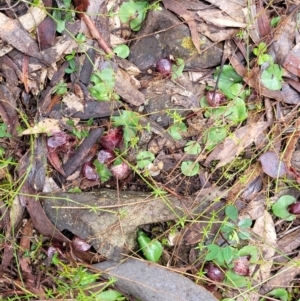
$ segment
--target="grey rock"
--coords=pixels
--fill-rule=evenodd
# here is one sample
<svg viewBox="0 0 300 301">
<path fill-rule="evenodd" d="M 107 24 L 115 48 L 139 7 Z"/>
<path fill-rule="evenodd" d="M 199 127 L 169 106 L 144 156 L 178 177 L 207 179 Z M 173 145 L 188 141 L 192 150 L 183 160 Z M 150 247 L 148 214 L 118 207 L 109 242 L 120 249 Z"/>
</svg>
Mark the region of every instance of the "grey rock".
<svg viewBox="0 0 300 301">
<path fill-rule="evenodd" d="M 114 262 L 108 261 L 93 265 L 94 267 L 105 272 L 101 275 L 106 278 L 113 277 L 117 279 L 115 286 L 124 292 L 143 301 L 195 301 L 216 301 L 218 300 L 209 292 L 204 288 L 196 284 L 187 278 L 158 265 L 130 258 L 119 264 Z"/>
<path fill-rule="evenodd" d="M 154 223 L 175 220 L 187 215 L 191 219 L 201 216 L 203 228 L 206 224 L 205 221 L 208 221 L 214 209 L 217 212 L 223 212 L 224 202 L 214 202 L 214 199 L 224 196 L 224 193 L 216 188 L 203 189 L 197 196 L 183 199 L 175 198 L 174 196 L 156 197 L 149 193 L 133 192 L 118 192 L 113 190 L 103 189 L 96 192 L 86 193 L 59 193 L 55 195 L 51 194 L 51 198 L 44 197 L 43 202 L 43 207 L 46 214 L 52 223 L 61 231 L 65 229 L 70 231 L 74 234 L 91 243 L 98 252 L 111 260 L 118 261 L 135 248 L 138 226 Z"/>
<path fill-rule="evenodd" d="M 129 60 L 142 70 L 146 70 L 149 68 L 154 68 L 158 59 L 171 56 L 172 55 L 176 58 L 182 58 L 185 62 L 185 68 L 190 69 L 198 69 L 211 67 L 221 64 L 222 50 L 221 44 L 214 45 L 209 39 L 202 35 L 200 35 L 201 46 L 200 44 L 201 54 L 198 53 L 192 41 L 189 28 L 184 24 L 173 14 L 167 10 L 164 9 L 160 10 L 150 10 L 142 28 L 137 35 L 137 40 L 131 47 Z"/>
</svg>

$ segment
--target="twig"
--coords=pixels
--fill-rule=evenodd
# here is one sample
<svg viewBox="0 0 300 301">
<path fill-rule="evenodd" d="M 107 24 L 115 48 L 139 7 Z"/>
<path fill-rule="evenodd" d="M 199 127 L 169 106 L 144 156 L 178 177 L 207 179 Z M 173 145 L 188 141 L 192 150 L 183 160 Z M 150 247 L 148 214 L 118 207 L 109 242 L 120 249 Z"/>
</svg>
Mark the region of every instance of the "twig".
<svg viewBox="0 0 300 301">
<path fill-rule="evenodd" d="M 114 53 L 111 48 L 107 45 L 106 41 L 105 41 L 97 28 L 94 23 L 88 15 L 84 14 L 82 14 L 82 17 L 90 31 L 91 34 L 94 39 L 96 39 L 100 47 L 108 54 L 114 56 Z"/>
</svg>

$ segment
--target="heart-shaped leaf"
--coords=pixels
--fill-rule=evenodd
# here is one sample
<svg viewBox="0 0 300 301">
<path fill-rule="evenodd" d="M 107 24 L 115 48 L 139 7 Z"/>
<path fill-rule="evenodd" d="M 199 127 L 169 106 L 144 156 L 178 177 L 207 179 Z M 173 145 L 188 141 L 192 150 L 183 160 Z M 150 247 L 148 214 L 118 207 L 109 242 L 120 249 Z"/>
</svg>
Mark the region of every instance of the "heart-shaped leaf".
<svg viewBox="0 0 300 301">
<path fill-rule="evenodd" d="M 156 240 L 151 240 L 144 232 L 140 231 L 139 230 L 138 238 L 137 240 L 142 252 L 146 259 L 152 262 L 157 262 L 160 258 L 162 254 L 163 248 L 160 242 Z"/>
</svg>

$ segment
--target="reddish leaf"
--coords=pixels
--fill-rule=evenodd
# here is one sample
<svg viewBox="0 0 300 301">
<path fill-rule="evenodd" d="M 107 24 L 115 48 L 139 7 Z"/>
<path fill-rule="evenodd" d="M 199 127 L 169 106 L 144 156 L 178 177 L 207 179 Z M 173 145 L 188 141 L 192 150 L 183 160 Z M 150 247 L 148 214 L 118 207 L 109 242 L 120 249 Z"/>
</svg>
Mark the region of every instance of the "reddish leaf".
<svg viewBox="0 0 300 301">
<path fill-rule="evenodd" d="M 120 143 L 122 140 L 123 132 L 121 128 L 114 128 L 116 129 L 111 129 L 106 135 L 102 136 L 100 140 L 100 144 L 106 149 L 108 150 L 112 150 L 116 148 Z"/>
<path fill-rule="evenodd" d="M 300 183 L 300 174 L 295 168 L 291 166 L 289 169 L 289 175 L 290 175 L 295 178 L 296 182 L 299 183 Z"/>
<path fill-rule="evenodd" d="M 284 162 L 280 160 L 279 156 L 274 152 L 270 151 L 271 152 L 267 152 L 262 155 L 261 155 L 259 159 L 262 165 L 263 171 L 268 175 L 273 178 L 281 177 L 285 175 L 288 171 L 286 166 Z"/>
<path fill-rule="evenodd" d="M 48 152 L 47 157 L 52 166 L 62 175 L 65 177 L 66 177 L 66 175 L 62 167 L 61 161 L 58 155 L 57 149 L 53 148 L 48 146 Z"/>
<path fill-rule="evenodd" d="M 67 143 L 67 134 L 64 132 L 59 132 L 57 133 L 56 133 L 52 136 L 48 138 L 47 142 L 47 146 L 51 147 L 52 148 L 56 148 L 62 146 Z"/>
<path fill-rule="evenodd" d="M 83 166 L 82 172 L 85 178 L 87 178 L 89 180 L 94 181 L 98 180 L 99 177 L 95 169 L 95 166 L 91 163 L 85 163 Z"/>
<path fill-rule="evenodd" d="M 100 150 L 97 156 L 99 162 L 103 164 L 110 164 L 115 158 L 116 157 L 113 151 L 111 150 Z"/>
<path fill-rule="evenodd" d="M 90 4 L 88 0 L 73 0 L 74 4 L 75 7 L 77 11 L 82 12 L 86 12 L 89 5 Z M 81 14 L 78 14 L 80 18 L 81 16 L 82 18 Z"/>
<path fill-rule="evenodd" d="M 291 214 L 298 215 L 300 214 L 300 202 L 295 202 L 297 203 L 294 203 L 288 206 L 288 210 Z"/>
</svg>

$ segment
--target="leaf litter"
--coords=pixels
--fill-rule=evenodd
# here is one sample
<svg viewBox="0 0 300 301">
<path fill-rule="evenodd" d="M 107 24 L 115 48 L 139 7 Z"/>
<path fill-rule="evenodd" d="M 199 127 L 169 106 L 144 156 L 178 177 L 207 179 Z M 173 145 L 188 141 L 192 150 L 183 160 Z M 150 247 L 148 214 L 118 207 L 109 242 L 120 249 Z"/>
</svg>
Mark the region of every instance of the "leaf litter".
<svg viewBox="0 0 300 301">
<path fill-rule="evenodd" d="M 298 300 L 296 276 L 299 272 L 297 261 L 298 208 L 300 169 L 300 150 L 298 112 L 299 97 L 299 57 L 297 31 L 298 3 L 275 1 L 271 7 L 262 1 L 251 3 L 244 1 L 210 1 L 204 2 L 165 0 L 161 4 L 127 1 L 120 3 L 95 1 L 90 5 L 89 1 L 41 1 L 36 5 L 8 7 L 0 13 L 1 39 L 0 65 L 1 165 L 1 213 L 0 228 L 3 241 L 1 252 L 0 279 L 6 297 L 11 297 L 12 281 L 16 284 L 21 280 L 31 298 L 46 298 L 46 291 L 58 285 L 53 279 L 49 280 L 38 266 L 43 261 L 53 275 L 59 275 L 64 260 L 68 267 L 80 260 L 88 264 L 133 254 L 176 270 L 186 270 L 190 278 L 219 294 L 234 300 L 260 300 L 260 296 L 288 296 L 290 300 Z M 92 214 L 82 223 L 91 227 L 79 229 L 75 222 L 85 218 L 85 214 L 76 217 L 76 210 L 84 205 L 86 192 L 109 187 L 116 195 L 106 198 L 100 215 L 92 203 L 82 210 L 99 214 L 105 235 L 99 240 Z M 45 212 L 38 194 L 47 191 L 46 200 L 54 195 L 48 188 L 51 181 L 56 183 L 59 198 L 65 192 L 78 192 L 82 202 L 78 201 L 70 216 Z M 156 68 L 157 59 L 167 59 L 173 67 L 170 74 L 162 76 Z M 133 51 L 136 44 L 147 62 L 145 70 Z M 120 42 L 129 54 L 117 56 L 112 50 Z M 10 269 L 17 255 L 21 272 L 17 275 Z M 137 232 L 144 233 L 141 253 L 137 244 Z M 103 159 L 103 153 L 109 151 L 109 160 Z M 222 273 L 222 278 L 210 278 L 216 273 Z M 43 238 L 38 244 L 35 231 Z M 176 240 L 166 243 L 175 232 Z M 170 207 L 181 212 L 169 213 Z M 22 292 L 17 291 L 18 298 L 22 301 Z M 54 210 L 65 210 L 64 204 Z M 149 299 L 146 292 L 141 299 Z M 104 224 L 113 217 L 113 223 Z M 208 253 L 217 249 L 219 254 Z M 117 15 L 119 10 L 127 16 Z M 179 41 L 175 48 L 170 45 Z M 196 60 L 202 52 L 201 61 Z M 63 298 L 71 297 L 65 292 Z M 125 217 L 129 211 L 131 219 Z"/>
</svg>

